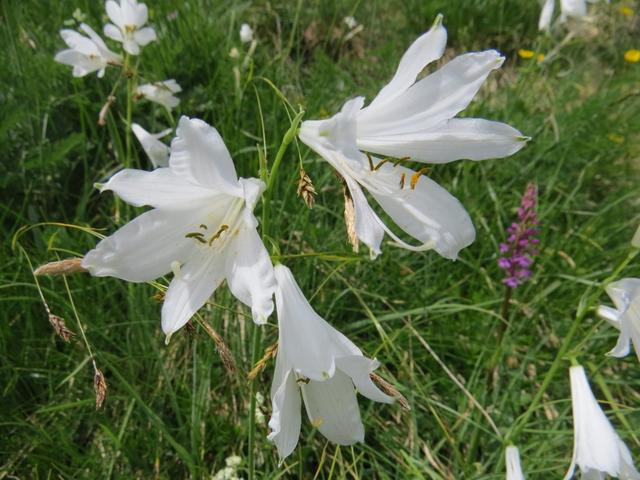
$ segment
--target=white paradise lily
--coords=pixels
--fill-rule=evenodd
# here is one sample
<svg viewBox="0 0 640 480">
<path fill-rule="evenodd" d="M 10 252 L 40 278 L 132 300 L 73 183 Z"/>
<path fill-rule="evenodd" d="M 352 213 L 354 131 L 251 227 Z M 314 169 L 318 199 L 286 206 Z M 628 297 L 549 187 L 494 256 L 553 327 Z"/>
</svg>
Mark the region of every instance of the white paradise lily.
<svg viewBox="0 0 640 480">
<path fill-rule="evenodd" d="M 151 134 L 138 124 L 133 123 L 131 127 L 133 132 L 143 148 L 152 163 L 154 167 L 169 167 L 169 162 L 170 148 L 158 139 L 162 138 L 173 131 L 171 129 L 167 129 L 155 134 Z"/>
<path fill-rule="evenodd" d="M 138 55 L 140 52 L 140 48 L 157 39 L 156 34 L 154 29 L 150 27 L 144 27 L 148 19 L 148 10 L 145 4 L 138 4 L 137 0 L 120 0 L 119 4 L 113 0 L 106 1 L 106 12 L 110 19 L 114 23 L 107 23 L 104 27 L 104 34 L 114 40 L 122 43 L 125 51 L 132 55 Z"/>
<path fill-rule="evenodd" d="M 519 451 L 517 447 L 511 445 L 506 448 L 505 452 L 506 466 L 506 480 L 525 480 L 525 478 L 521 467 Z"/>
<path fill-rule="evenodd" d="M 178 83 L 173 79 L 171 79 L 160 82 L 156 82 L 152 84 L 146 84 L 138 86 L 136 90 L 137 94 L 151 101 L 162 105 L 169 110 L 176 107 L 180 103 L 180 99 L 173 94 L 183 91 Z"/>
<path fill-rule="evenodd" d="M 615 357 L 623 357 L 629 354 L 630 350 L 630 345 L 632 342 L 639 360 L 640 360 L 640 278 L 625 278 L 610 284 L 606 287 L 606 291 L 616 307 L 599 306 L 597 311 L 598 315 L 602 317 L 613 326 L 621 332 L 615 346 L 608 354 Z"/>
<path fill-rule="evenodd" d="M 73 67 L 72 73 L 74 77 L 82 77 L 97 70 L 97 76 L 100 78 L 104 76 L 106 67 L 110 64 L 120 64 L 122 61 L 122 57 L 108 49 L 105 43 L 97 33 L 86 24 L 82 23 L 79 28 L 89 36 L 86 37 L 76 31 L 68 29 L 64 29 L 59 32 L 65 43 L 71 48 L 59 52 L 54 56 L 55 61 Z"/>
<path fill-rule="evenodd" d="M 274 309 L 272 297 L 275 286 L 272 262 L 256 230 L 257 221 L 252 211 L 264 188 L 264 183 L 256 179 L 238 179 L 232 159 L 218 132 L 203 121 L 181 117 L 176 136 L 172 143 L 169 167 L 148 171 L 125 169 L 113 176 L 100 190 L 111 190 L 128 203 L 138 207 L 148 205 L 155 208 L 139 216 L 102 241 L 83 258 L 82 266 L 96 276 L 110 276 L 134 282 L 147 282 L 173 271 L 174 276 L 167 290 L 162 310 L 162 328 L 168 336 L 183 326 L 208 299 L 225 278 L 233 295 L 251 308 L 254 321 L 263 324 Z"/>
<path fill-rule="evenodd" d="M 391 403 L 393 398 L 381 392 L 371 380 L 370 375 L 379 365 L 378 361 L 368 359 L 349 339 L 331 326 L 314 311 L 304 296 L 289 269 L 282 265 L 276 265 L 275 270 L 277 285 L 275 298 L 279 327 L 279 339 L 275 371 L 271 392 L 273 411 L 269 424 L 271 431 L 268 438 L 275 442 L 279 455 L 283 459 L 292 453 L 298 441 L 301 425 L 301 393 L 311 423 L 329 440 L 340 445 L 347 445 L 364 441 L 364 428 L 361 421 L 355 390 L 374 401 Z"/>
<path fill-rule="evenodd" d="M 625 480 L 635 480 L 640 479 L 640 473 L 636 470 L 629 450 L 617 434 L 599 405 L 591 390 L 583 366 L 577 365 L 570 368 L 571 391 L 574 429 L 574 446 L 572 462 L 563 480 L 572 479 L 577 465 L 581 471 L 583 479 L 604 479 L 606 475 Z"/>
<path fill-rule="evenodd" d="M 500 67 L 505 59 L 494 50 L 464 54 L 456 58 L 437 71 L 420 80 L 416 79 L 425 66 L 441 57 L 446 45 L 447 35 L 439 15 L 433 27 L 414 42 L 402 57 L 395 75 L 368 106 L 364 108 L 364 96 L 347 101 L 340 112 L 328 120 L 302 122 L 299 138 L 333 166 L 344 179 L 354 204 L 356 237 L 369 247 L 373 256 L 380 254 L 380 245 L 386 231 L 400 246 L 413 250 L 434 249 L 444 257 L 455 259 L 459 250 L 471 244 L 475 237 L 475 230 L 467 212 L 457 199 L 429 178 L 397 164 L 371 157 L 367 152 L 407 160 L 429 163 L 445 163 L 460 159 L 480 160 L 511 155 L 521 149 L 527 140 L 520 132 L 506 124 L 475 118 L 453 118 L 467 107 L 491 71 Z M 402 230 L 424 244 L 413 247 L 399 239 L 382 221 L 367 202 L 362 187 L 366 189 Z"/>
</svg>

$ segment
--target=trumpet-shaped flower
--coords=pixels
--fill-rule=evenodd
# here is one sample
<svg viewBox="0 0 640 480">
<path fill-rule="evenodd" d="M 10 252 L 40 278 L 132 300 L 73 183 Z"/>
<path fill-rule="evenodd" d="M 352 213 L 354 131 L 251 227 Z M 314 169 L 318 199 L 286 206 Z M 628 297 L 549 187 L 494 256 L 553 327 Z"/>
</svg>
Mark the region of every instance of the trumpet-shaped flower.
<svg viewBox="0 0 640 480">
<path fill-rule="evenodd" d="M 493 50 L 463 54 L 421 80 L 416 79 L 424 67 L 442 56 L 446 45 L 447 35 L 439 16 L 433 27 L 414 42 L 402 57 L 395 75 L 368 106 L 364 107 L 364 97 L 354 98 L 346 102 L 339 113 L 329 119 L 302 122 L 299 138 L 333 166 L 344 179 L 352 200 L 355 213 L 354 224 L 355 234 L 370 250 L 373 256 L 379 254 L 381 241 L 386 233 L 402 247 L 413 250 L 433 249 L 447 258 L 456 259 L 459 250 L 474 242 L 475 232 L 470 217 L 457 199 L 420 171 L 416 172 L 398 164 L 406 160 L 428 163 L 445 163 L 460 159 L 480 160 L 508 156 L 522 148 L 527 139 L 517 130 L 506 124 L 477 118 L 453 118 L 467 107 L 489 74 L 502 65 L 505 58 Z M 421 246 L 413 246 L 402 241 L 386 226 L 366 201 L 363 186 L 397 225 L 409 235 L 421 242 Z M 382 160 L 369 154 L 396 157 L 396 161 Z"/>
<path fill-rule="evenodd" d="M 180 101 L 174 94 L 182 91 L 182 89 L 178 83 L 173 79 L 169 79 L 161 82 L 156 82 L 152 84 L 146 84 L 138 86 L 136 90 L 137 94 L 151 101 L 162 105 L 169 110 L 179 105 Z"/>
<path fill-rule="evenodd" d="M 617 434 L 599 405 L 591 390 L 583 367 L 579 365 L 570 367 L 570 374 L 574 432 L 574 446 L 572 462 L 564 480 L 572 479 L 577 465 L 580 469 L 583 479 L 604 479 L 606 475 L 625 480 L 635 480 L 640 479 L 640 473 L 636 470 L 629 450 Z"/>
<path fill-rule="evenodd" d="M 138 124 L 134 123 L 132 125 L 132 130 L 138 140 L 155 168 L 160 167 L 169 167 L 169 161 L 170 147 L 159 140 L 161 138 L 172 132 L 172 129 L 167 129 L 157 134 L 152 134 L 148 132 Z"/>
<path fill-rule="evenodd" d="M 119 0 L 119 3 L 113 0 L 107 0 L 106 5 L 107 15 L 113 23 L 107 23 L 104 27 L 104 34 L 114 40 L 122 43 L 125 51 L 132 55 L 138 55 L 140 52 L 140 48 L 157 39 L 156 34 L 154 29 L 150 27 L 144 27 L 148 19 L 148 10 L 146 5 L 141 3 L 139 4 L 137 0 Z"/>
<path fill-rule="evenodd" d="M 521 467 L 519 451 L 517 447 L 511 445 L 506 448 L 505 452 L 506 466 L 506 480 L 525 480 L 525 478 Z"/>
<path fill-rule="evenodd" d="M 111 190 L 126 202 L 137 207 L 148 205 L 154 208 L 139 216 L 102 241 L 83 258 L 82 266 L 96 276 L 110 276 L 134 282 L 147 282 L 173 271 L 174 275 L 167 290 L 162 310 L 162 328 L 168 336 L 184 325 L 207 300 L 225 278 L 233 295 L 251 308 L 255 323 L 264 323 L 273 310 L 274 275 L 270 258 L 256 230 L 257 222 L 252 211 L 264 188 L 264 183 L 256 179 L 238 179 L 232 159 L 218 132 L 201 120 L 182 117 L 172 144 L 168 168 L 159 168 L 151 172 L 131 169 L 122 170 L 101 187 L 102 191 Z"/>
<path fill-rule="evenodd" d="M 104 76 L 106 67 L 110 64 L 120 64 L 122 61 L 122 57 L 108 49 L 105 43 L 97 33 L 87 25 L 82 23 L 79 28 L 88 36 L 85 36 L 76 31 L 68 29 L 64 29 L 59 32 L 65 43 L 71 48 L 58 52 L 54 58 L 57 62 L 74 67 L 72 73 L 74 77 L 82 77 L 90 73 L 97 71 L 100 78 Z"/>
<path fill-rule="evenodd" d="M 616 307 L 599 306 L 597 311 L 598 315 L 602 317 L 613 326 L 621 332 L 615 346 L 608 354 L 615 357 L 623 357 L 629 354 L 630 350 L 630 345 L 632 342 L 639 360 L 640 360 L 640 278 L 625 278 L 610 284 L 606 287 L 606 291 Z"/>
<path fill-rule="evenodd" d="M 355 390 L 374 401 L 389 403 L 394 399 L 381 392 L 371 380 L 370 373 L 378 367 L 379 362 L 364 357 L 361 351 L 348 338 L 332 327 L 313 310 L 301 291 L 289 269 L 282 265 L 276 265 L 275 270 L 277 285 L 275 298 L 279 325 L 279 340 L 275 371 L 271 392 L 273 411 L 269 424 L 271 431 L 268 438 L 275 442 L 280 457 L 284 458 L 291 454 L 297 444 L 301 426 L 301 394 L 310 421 L 330 441 L 343 445 L 364 441 L 364 428 L 361 421 Z"/>
</svg>

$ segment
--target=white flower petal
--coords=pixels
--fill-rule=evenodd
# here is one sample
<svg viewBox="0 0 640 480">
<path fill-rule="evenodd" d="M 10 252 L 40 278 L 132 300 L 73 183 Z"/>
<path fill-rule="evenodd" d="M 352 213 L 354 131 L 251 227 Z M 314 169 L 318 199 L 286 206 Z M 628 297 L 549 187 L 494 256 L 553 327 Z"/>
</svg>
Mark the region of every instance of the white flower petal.
<svg viewBox="0 0 640 480">
<path fill-rule="evenodd" d="M 452 118 L 467 107 L 490 73 L 502 65 L 504 58 L 495 49 L 486 51 L 469 53 L 458 56 L 435 72 L 422 79 L 396 98 L 389 104 L 385 104 L 381 107 L 376 106 L 363 108 L 358 118 L 358 136 L 367 137 L 378 135 L 387 135 L 430 128 Z"/>
<path fill-rule="evenodd" d="M 336 365 L 339 370 L 343 372 L 351 378 L 358 392 L 373 401 L 384 403 L 394 403 L 394 398 L 382 392 L 371 379 L 370 374 L 380 365 L 377 361 L 369 359 L 363 356 L 352 356 L 350 357 L 344 357 L 336 359 Z"/>
<path fill-rule="evenodd" d="M 633 298 L 640 297 L 640 278 L 625 278 L 620 280 L 613 282 L 606 287 L 606 292 L 612 300 L 617 309 L 624 312 L 627 309 Z"/>
<path fill-rule="evenodd" d="M 520 457 L 519 452 L 517 447 L 511 445 L 507 447 L 505 452 L 506 466 L 506 480 L 525 480 L 524 474 L 523 474 L 520 462 Z"/>
<path fill-rule="evenodd" d="M 364 428 L 362 424 L 355 391 L 351 379 L 337 369 L 332 378 L 324 381 L 311 381 L 305 385 L 301 385 L 302 394 L 308 416 L 312 424 L 329 440 L 340 445 L 351 445 L 355 443 L 364 441 Z"/>
<path fill-rule="evenodd" d="M 274 271 L 277 283 L 276 294 L 276 304 L 280 333 L 278 355 L 283 357 L 285 364 L 290 365 L 302 376 L 315 380 L 324 380 L 334 375 L 335 369 L 335 359 L 343 356 L 362 355 L 361 351 L 346 337 L 330 325 L 314 311 L 297 284 L 290 270 L 283 265 L 276 265 Z"/>
<path fill-rule="evenodd" d="M 572 463 L 569 470 L 564 478 L 567 480 L 572 478 L 576 464 L 584 475 L 592 475 L 597 479 L 597 473 L 604 474 L 628 480 L 640 479 L 640 475 L 633 465 L 629 451 L 612 426 L 593 395 L 583 367 L 578 365 L 570 368 L 571 391 L 574 429 L 574 450 Z M 621 477 L 623 470 L 627 475 Z"/>
<path fill-rule="evenodd" d="M 456 259 L 459 251 L 475 241 L 475 230 L 467 212 L 460 202 L 445 189 L 425 175 L 419 177 L 414 189 L 410 189 L 410 181 L 413 171 L 401 166 L 394 167 L 388 163 L 371 173 L 378 188 L 370 189 L 370 193 L 399 227 L 425 245 L 430 245 L 441 255 L 450 259 Z M 399 179 L 403 173 L 405 177 L 405 185 L 403 189 L 399 189 Z"/>
<path fill-rule="evenodd" d="M 148 20 L 148 9 L 146 4 L 137 4 L 135 7 L 135 25 L 139 28 L 146 24 Z"/>
<path fill-rule="evenodd" d="M 393 78 L 379 93 L 372 102 L 370 106 L 375 106 L 391 102 L 400 95 L 415 82 L 418 75 L 428 64 L 440 58 L 443 54 L 446 46 L 447 38 L 447 33 L 445 29 L 441 24 L 441 17 L 438 17 L 434 26 L 427 32 L 414 41 L 404 54 Z"/>
<path fill-rule="evenodd" d="M 73 30 L 65 29 L 60 31 L 60 35 L 70 48 L 86 56 L 99 56 L 100 54 L 97 45 L 88 38 Z"/>
<path fill-rule="evenodd" d="M 192 182 L 232 195 L 241 196 L 241 191 L 233 162 L 228 151 L 217 130 L 201 120 L 193 119 L 184 116 L 180 119 L 177 131 L 177 135 L 171 144 L 170 167 L 175 174 Z"/>
<path fill-rule="evenodd" d="M 412 160 L 431 163 L 444 163 L 460 159 L 481 160 L 510 156 L 520 150 L 526 143 L 526 138 L 516 129 L 504 123 L 474 118 L 466 118 L 460 119 L 454 118 L 432 128 L 425 130 L 415 128 L 409 131 L 387 134 L 382 133 L 370 137 L 362 136 L 358 138 L 358 147 L 365 151 L 397 158 L 411 157 Z"/>
<path fill-rule="evenodd" d="M 380 246 L 385 234 L 385 229 L 382 222 L 369 204 L 359 184 L 354 180 L 347 176 L 344 177 L 354 204 L 355 229 L 357 237 L 361 241 L 370 249 L 372 256 L 378 256 L 381 252 Z"/>
<path fill-rule="evenodd" d="M 82 264 L 94 276 L 110 276 L 133 282 L 144 282 L 152 280 L 171 271 L 171 263 L 175 261 L 184 262 L 195 243 L 189 239 L 185 238 L 185 234 L 197 227 L 192 224 L 198 221 L 197 216 L 188 215 L 183 212 L 167 212 L 159 210 L 152 210 L 137 217 L 110 236 L 104 239 L 92 250 L 85 255 Z"/>
<path fill-rule="evenodd" d="M 293 451 L 298 443 L 301 427 L 301 405 L 300 394 L 293 371 L 290 370 L 284 373 L 283 381 L 277 384 L 278 388 L 272 394 L 272 414 L 269 424 L 270 431 L 268 438 L 275 443 L 278 451 L 279 457 L 283 459 L 289 456 Z"/>
<path fill-rule="evenodd" d="M 132 126 L 132 130 L 138 140 L 141 144 L 145 152 L 155 167 L 168 167 L 170 150 L 169 147 L 158 139 L 158 135 L 152 135 L 139 125 L 133 122 Z"/>
<path fill-rule="evenodd" d="M 262 241 L 255 228 L 242 228 L 230 234 L 235 236 L 232 242 L 228 245 L 225 254 L 227 258 L 225 268 L 227 281 L 230 289 L 234 296 L 251 308 L 254 322 L 261 324 L 265 323 L 273 311 L 273 296 L 276 286 L 272 263 L 268 253 Z"/>
<path fill-rule="evenodd" d="M 108 0 L 106 3 L 106 11 L 109 18 L 117 27 L 122 28 L 124 27 L 124 21 L 121 8 L 114 0 Z M 105 34 L 108 35 L 106 32 L 105 30 Z"/>
<path fill-rule="evenodd" d="M 556 0 L 545 0 L 541 13 L 538 26 L 539 30 L 544 31 L 548 31 L 550 28 L 553 15 L 555 7 Z"/>
<path fill-rule="evenodd" d="M 67 49 L 59 52 L 55 55 L 54 59 L 56 62 L 74 67 L 73 72 L 73 76 L 77 77 L 81 77 L 99 69 L 99 66 L 90 63 L 83 54 L 71 49 Z"/>
<path fill-rule="evenodd" d="M 150 27 L 146 27 L 141 29 L 134 32 L 134 40 L 141 46 L 145 46 L 151 42 L 157 40 L 156 31 Z"/>
<path fill-rule="evenodd" d="M 613 308 L 606 306 L 599 306 L 597 309 L 597 315 L 607 321 L 611 325 L 615 327 L 616 329 L 621 330 L 621 323 L 620 319 L 621 315 L 619 311 Z"/>
<path fill-rule="evenodd" d="M 140 51 L 139 45 L 135 42 L 135 40 L 128 38 L 124 38 L 123 43 L 123 49 L 127 52 L 132 55 L 139 55 Z"/>
<path fill-rule="evenodd" d="M 169 335 L 181 328 L 207 301 L 224 279 L 224 255 L 213 253 L 207 246 L 202 246 L 195 251 L 182 267 L 178 275 L 173 278 L 167 290 L 162 309 L 162 328 L 165 334 Z"/>
<path fill-rule="evenodd" d="M 115 25 L 110 23 L 106 23 L 103 28 L 103 32 L 107 37 L 119 42 L 123 42 L 124 38 L 120 29 Z"/>
<path fill-rule="evenodd" d="M 149 206 L 167 209 L 187 209 L 192 208 L 194 203 L 212 203 L 221 201 L 220 196 L 214 192 L 197 184 L 190 183 L 182 177 L 177 176 L 168 168 L 159 168 L 151 172 L 132 169 L 122 170 L 110 178 L 108 182 L 101 187 L 100 191 L 111 190 L 126 202 L 134 206 Z"/>
<path fill-rule="evenodd" d="M 585 0 L 560 0 L 561 10 L 561 22 L 566 20 L 567 17 L 572 17 L 576 18 L 585 17 L 587 14 L 587 5 Z"/>
</svg>

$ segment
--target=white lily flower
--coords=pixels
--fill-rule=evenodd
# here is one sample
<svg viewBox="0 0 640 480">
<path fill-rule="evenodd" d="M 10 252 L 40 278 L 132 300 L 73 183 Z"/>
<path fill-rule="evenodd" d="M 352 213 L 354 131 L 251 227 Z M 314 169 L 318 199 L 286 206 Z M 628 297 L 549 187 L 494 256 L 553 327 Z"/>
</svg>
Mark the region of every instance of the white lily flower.
<svg viewBox="0 0 640 480">
<path fill-rule="evenodd" d="M 131 127 L 133 132 L 143 148 L 155 168 L 160 167 L 168 167 L 169 163 L 170 147 L 159 140 L 173 131 L 172 129 L 168 129 L 156 134 L 152 134 L 147 131 L 138 124 L 133 123 Z"/>
<path fill-rule="evenodd" d="M 180 103 L 180 99 L 173 94 L 183 91 L 178 83 L 173 79 L 169 79 L 161 82 L 156 82 L 152 84 L 146 84 L 138 86 L 136 90 L 137 94 L 144 97 L 149 100 L 162 105 L 169 110 L 176 107 Z"/>
<path fill-rule="evenodd" d="M 244 23 L 241 26 L 239 33 L 240 39 L 242 43 L 248 43 L 252 41 L 253 39 L 253 30 L 248 24 Z"/>
<path fill-rule="evenodd" d="M 119 0 L 119 4 L 113 0 L 106 1 L 106 12 L 110 19 L 114 23 L 107 23 L 104 27 L 104 34 L 114 40 L 122 43 L 125 51 L 132 55 L 139 55 L 140 49 L 158 38 L 154 29 L 150 27 L 144 27 L 148 19 L 148 10 L 146 5 L 141 3 L 139 4 L 137 0 Z"/>
<path fill-rule="evenodd" d="M 519 451 L 517 447 L 511 445 L 506 448 L 505 452 L 506 464 L 506 480 L 525 480 L 525 478 L 521 467 Z"/>
<path fill-rule="evenodd" d="M 279 455 L 283 459 L 292 453 L 298 441 L 301 424 L 301 393 L 310 422 L 329 440 L 340 445 L 348 445 L 364 441 L 364 428 L 361 421 L 355 390 L 374 401 L 391 403 L 393 398 L 381 392 L 371 380 L 370 375 L 379 365 L 378 361 L 368 359 L 349 339 L 331 326 L 312 309 L 296 282 L 290 270 L 282 265 L 276 265 L 275 273 L 277 283 L 276 294 L 276 304 L 279 326 L 279 340 L 275 371 L 271 392 L 273 411 L 269 424 L 271 431 L 268 438 L 275 442 Z"/>
<path fill-rule="evenodd" d="M 162 310 L 162 329 L 169 336 L 183 326 L 205 303 L 225 278 L 231 291 L 236 298 L 251 308 L 254 321 L 263 324 L 274 309 L 272 297 L 275 286 L 272 262 L 256 230 L 257 221 L 252 211 L 264 188 L 264 182 L 253 178 L 238 179 L 232 159 L 218 132 L 203 121 L 182 116 L 179 122 L 176 138 L 172 141 L 169 167 L 148 171 L 125 169 L 113 176 L 101 189 L 113 191 L 126 202 L 137 207 L 148 205 L 154 208 L 139 216 L 102 241 L 84 257 L 82 264 L 93 276 L 110 276 L 133 282 L 147 282 L 173 271 L 174 276 L 167 290 Z"/>
<path fill-rule="evenodd" d="M 630 345 L 632 342 L 639 360 L 640 360 L 640 278 L 625 278 L 610 284 L 606 287 L 606 291 L 616 307 L 598 306 L 597 314 L 621 332 L 620 333 L 616 345 L 609 353 L 611 356 L 620 358 L 629 354 L 630 350 Z"/>
<path fill-rule="evenodd" d="M 500 67 L 505 59 L 494 50 L 464 54 L 456 58 L 437 71 L 417 81 L 417 77 L 426 65 L 440 58 L 444 52 L 447 36 L 439 15 L 434 26 L 414 42 L 403 56 L 393 78 L 365 109 L 363 96 L 347 101 L 340 112 L 328 120 L 302 122 L 299 138 L 333 166 L 344 179 L 354 202 L 355 212 L 355 232 L 358 238 L 369 247 L 373 256 L 380 254 L 380 245 L 386 231 L 400 246 L 413 250 L 434 249 L 444 257 L 455 259 L 459 250 L 474 242 L 475 230 L 468 214 L 458 200 L 432 180 L 405 167 L 368 156 L 365 152 L 425 163 L 445 163 L 460 159 L 480 160 L 511 155 L 521 149 L 527 140 L 520 132 L 506 124 L 475 118 L 453 118 L 466 108 L 491 71 Z M 363 186 L 403 231 L 423 243 L 419 246 L 409 245 L 398 238 L 382 221 L 366 201 Z"/>
<path fill-rule="evenodd" d="M 599 405 L 591 390 L 583 366 L 577 365 L 570 368 L 571 391 L 574 429 L 574 446 L 572 462 L 563 480 L 572 479 L 577 465 L 584 479 L 604 479 L 606 475 L 625 480 L 635 480 L 640 479 L 640 473 L 636 470 L 629 450 L 617 434 Z"/>
<path fill-rule="evenodd" d="M 580 19 L 588 16 L 588 11 L 587 0 L 560 0 L 560 10 L 559 23 L 564 23 L 569 19 Z M 545 0 L 541 13 L 538 26 L 540 31 L 549 31 L 551 27 L 553 15 L 555 10 L 555 6 L 556 0 Z M 589 0 L 589 3 L 596 3 L 600 0 Z"/>
<path fill-rule="evenodd" d="M 122 57 L 108 49 L 105 43 L 97 33 L 83 22 L 80 26 L 81 30 L 89 36 L 87 37 L 74 30 L 64 29 L 59 32 L 65 43 L 71 48 L 59 52 L 54 56 L 55 61 L 73 67 L 73 77 L 82 77 L 97 70 L 99 78 L 104 76 L 106 67 L 110 64 L 120 64 L 122 61 Z"/>
</svg>

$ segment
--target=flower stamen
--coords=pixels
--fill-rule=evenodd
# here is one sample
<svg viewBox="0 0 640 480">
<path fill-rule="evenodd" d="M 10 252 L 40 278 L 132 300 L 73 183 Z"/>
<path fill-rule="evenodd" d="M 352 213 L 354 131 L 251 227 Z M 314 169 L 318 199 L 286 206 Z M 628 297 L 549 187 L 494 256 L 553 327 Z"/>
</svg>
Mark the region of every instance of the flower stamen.
<svg viewBox="0 0 640 480">
<path fill-rule="evenodd" d="M 212 243 L 220 237 L 222 233 L 229 229 L 229 225 L 223 224 L 213 236 L 209 239 L 208 244 L 211 247 Z"/>
</svg>

